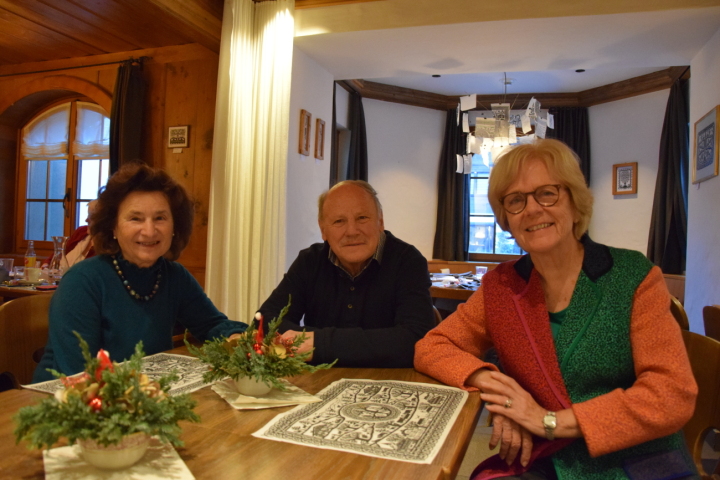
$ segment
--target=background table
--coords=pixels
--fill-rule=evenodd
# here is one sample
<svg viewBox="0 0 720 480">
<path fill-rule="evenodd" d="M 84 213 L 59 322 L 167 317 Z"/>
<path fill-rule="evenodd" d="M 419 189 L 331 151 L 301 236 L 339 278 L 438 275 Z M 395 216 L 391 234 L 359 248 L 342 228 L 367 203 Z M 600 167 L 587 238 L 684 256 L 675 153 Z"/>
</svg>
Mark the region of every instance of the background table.
<svg viewBox="0 0 720 480">
<path fill-rule="evenodd" d="M 11 300 L 16 298 L 33 295 L 46 295 L 54 293 L 54 290 L 44 291 L 35 290 L 30 286 L 20 286 L 16 287 L 0 286 L 0 303 Z"/>
<path fill-rule="evenodd" d="M 190 395 L 199 402 L 195 411 L 203 418 L 201 424 L 182 422 L 184 447 L 177 450 L 196 479 L 215 480 L 229 478 L 248 480 L 264 480 L 280 478 L 337 480 L 398 479 L 431 480 L 453 479 L 456 475 L 479 417 L 481 402 L 478 392 L 471 392 L 447 439 L 432 464 L 419 464 L 383 459 L 256 438 L 251 435 L 279 413 L 289 411 L 292 407 L 257 410 L 235 410 L 208 386 Z M 41 451 L 27 449 L 25 444 L 15 445 L 12 432 L 15 426 L 10 418 L 23 406 L 33 404 L 46 394 L 25 390 L 13 390 L 0 394 L 0 478 L 44 479 L 44 471 Z M 288 379 L 309 393 L 316 393 L 334 381 L 342 378 L 387 379 L 437 384 L 440 383 L 412 369 L 362 369 L 335 368 Z M 188 353 L 184 346 L 169 353 Z"/>
<path fill-rule="evenodd" d="M 440 285 L 434 285 L 430 287 L 430 293 L 432 298 L 441 298 L 455 300 L 459 300 L 463 302 L 467 301 L 476 290 L 472 290 L 459 287 L 444 287 Z"/>
</svg>

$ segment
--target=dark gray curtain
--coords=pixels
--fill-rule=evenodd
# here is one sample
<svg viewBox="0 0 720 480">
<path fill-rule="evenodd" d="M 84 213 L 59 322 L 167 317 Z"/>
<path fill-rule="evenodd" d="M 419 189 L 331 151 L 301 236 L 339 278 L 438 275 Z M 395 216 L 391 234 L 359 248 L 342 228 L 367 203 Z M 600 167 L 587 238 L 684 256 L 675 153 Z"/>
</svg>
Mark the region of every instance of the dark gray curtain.
<svg viewBox="0 0 720 480">
<path fill-rule="evenodd" d="M 356 92 L 350 93 L 349 106 L 349 128 L 351 132 L 350 147 L 346 178 L 349 180 L 368 180 L 368 158 L 365 119 L 361 95 Z"/>
<path fill-rule="evenodd" d="M 580 159 L 580 166 L 588 185 L 590 184 L 590 142 L 588 112 L 587 107 L 552 107 L 548 110 L 554 117 L 554 129 L 547 129 L 547 137 L 556 139 L 564 142 L 577 154 Z"/>
<path fill-rule="evenodd" d="M 330 172 L 329 185 L 330 188 L 338 182 L 338 171 L 339 167 L 338 150 L 338 145 L 336 117 L 336 89 L 337 83 L 333 82 L 333 98 L 332 121 L 330 130 L 331 138 Z"/>
<path fill-rule="evenodd" d="M 671 88 L 666 110 L 660 144 L 659 160 L 648 245 L 648 258 L 661 268 L 664 273 L 673 274 L 684 274 L 686 262 L 689 147 L 688 80 L 677 80 Z"/>
<path fill-rule="evenodd" d="M 449 109 L 447 115 L 444 142 L 440 158 L 438 180 L 438 201 L 436 229 L 433 250 L 433 258 L 447 260 L 464 261 L 468 260 L 469 204 L 469 175 L 456 173 L 457 160 L 456 155 L 465 154 L 466 144 L 466 134 L 462 134 L 461 127 L 457 125 L 457 109 Z"/>
<path fill-rule="evenodd" d="M 136 63 L 132 60 L 128 60 L 119 67 L 112 104 L 110 128 L 110 174 L 116 172 L 121 165 L 125 163 L 140 160 L 142 143 L 144 99 L 145 93 L 145 83 L 142 73 L 142 63 Z"/>
</svg>

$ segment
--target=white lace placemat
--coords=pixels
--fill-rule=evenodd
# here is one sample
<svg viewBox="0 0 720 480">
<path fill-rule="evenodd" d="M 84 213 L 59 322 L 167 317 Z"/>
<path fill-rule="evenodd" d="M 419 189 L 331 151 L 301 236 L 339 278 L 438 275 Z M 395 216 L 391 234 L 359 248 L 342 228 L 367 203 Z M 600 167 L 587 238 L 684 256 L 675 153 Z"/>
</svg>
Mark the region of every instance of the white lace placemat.
<svg viewBox="0 0 720 480">
<path fill-rule="evenodd" d="M 281 381 L 289 390 L 283 391 L 274 388 L 268 393 L 260 397 L 255 397 L 243 395 L 237 392 L 231 379 L 228 378 L 215 383 L 211 388 L 230 404 L 234 408 L 239 410 L 246 409 L 258 409 L 273 408 L 318 402 L 322 401 L 319 397 L 309 394 L 286 380 L 282 379 Z"/>
<path fill-rule="evenodd" d="M 315 447 L 355 453 L 375 457 L 425 464 L 431 463 L 443 444 L 469 394 L 458 388 L 420 383 L 350 379 L 343 379 L 333 383 L 317 394 L 322 402 L 299 406 L 288 412 L 280 414 L 252 435 L 256 437 Z"/>
<path fill-rule="evenodd" d="M 78 445 L 66 446 L 43 451 L 43 456 L 46 480 L 67 480 L 71 479 L 96 480 L 153 480 L 162 479 L 185 480 L 194 480 L 195 478 L 185 464 L 176 451 L 171 445 L 162 443 L 157 438 L 152 438 L 147 451 L 141 460 L 131 467 L 120 470 L 106 470 L 100 469 L 84 461 Z"/>
</svg>

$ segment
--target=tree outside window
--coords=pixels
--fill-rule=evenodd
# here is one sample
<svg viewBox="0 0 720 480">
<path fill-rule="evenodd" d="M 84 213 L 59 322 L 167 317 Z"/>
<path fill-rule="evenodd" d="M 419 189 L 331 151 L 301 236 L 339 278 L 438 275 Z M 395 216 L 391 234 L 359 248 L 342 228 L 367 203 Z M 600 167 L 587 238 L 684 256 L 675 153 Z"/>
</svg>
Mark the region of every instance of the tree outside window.
<svg viewBox="0 0 720 480">
<path fill-rule="evenodd" d="M 106 183 L 109 173 L 109 133 L 110 119 L 106 112 L 96 104 L 77 100 L 51 106 L 34 117 L 23 127 L 20 158 L 18 198 L 17 235 L 16 244 L 21 248 L 27 245 L 27 240 L 34 240 L 39 248 L 50 249 L 53 236 L 69 235 L 75 228 L 86 224 L 88 202 L 97 197 L 99 188 Z"/>
</svg>

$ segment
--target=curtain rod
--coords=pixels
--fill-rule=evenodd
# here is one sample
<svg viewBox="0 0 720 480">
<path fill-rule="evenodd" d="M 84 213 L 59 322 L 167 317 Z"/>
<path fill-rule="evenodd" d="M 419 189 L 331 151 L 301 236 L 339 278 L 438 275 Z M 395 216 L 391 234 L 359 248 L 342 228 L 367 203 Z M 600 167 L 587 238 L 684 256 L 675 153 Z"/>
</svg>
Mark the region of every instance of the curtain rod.
<svg viewBox="0 0 720 480">
<path fill-rule="evenodd" d="M 44 73 L 67 70 L 74 69 L 89 68 L 93 67 L 117 64 L 121 64 L 129 61 L 133 64 L 137 63 L 142 67 L 144 61 L 152 59 L 152 57 L 143 56 L 138 58 L 131 57 L 127 60 L 109 62 L 77 66 L 59 68 L 36 71 L 24 72 L 13 73 L 9 74 L 4 74 L 0 75 L 0 77 L 6 77 L 20 75 L 26 75 L 31 74 Z"/>
</svg>

